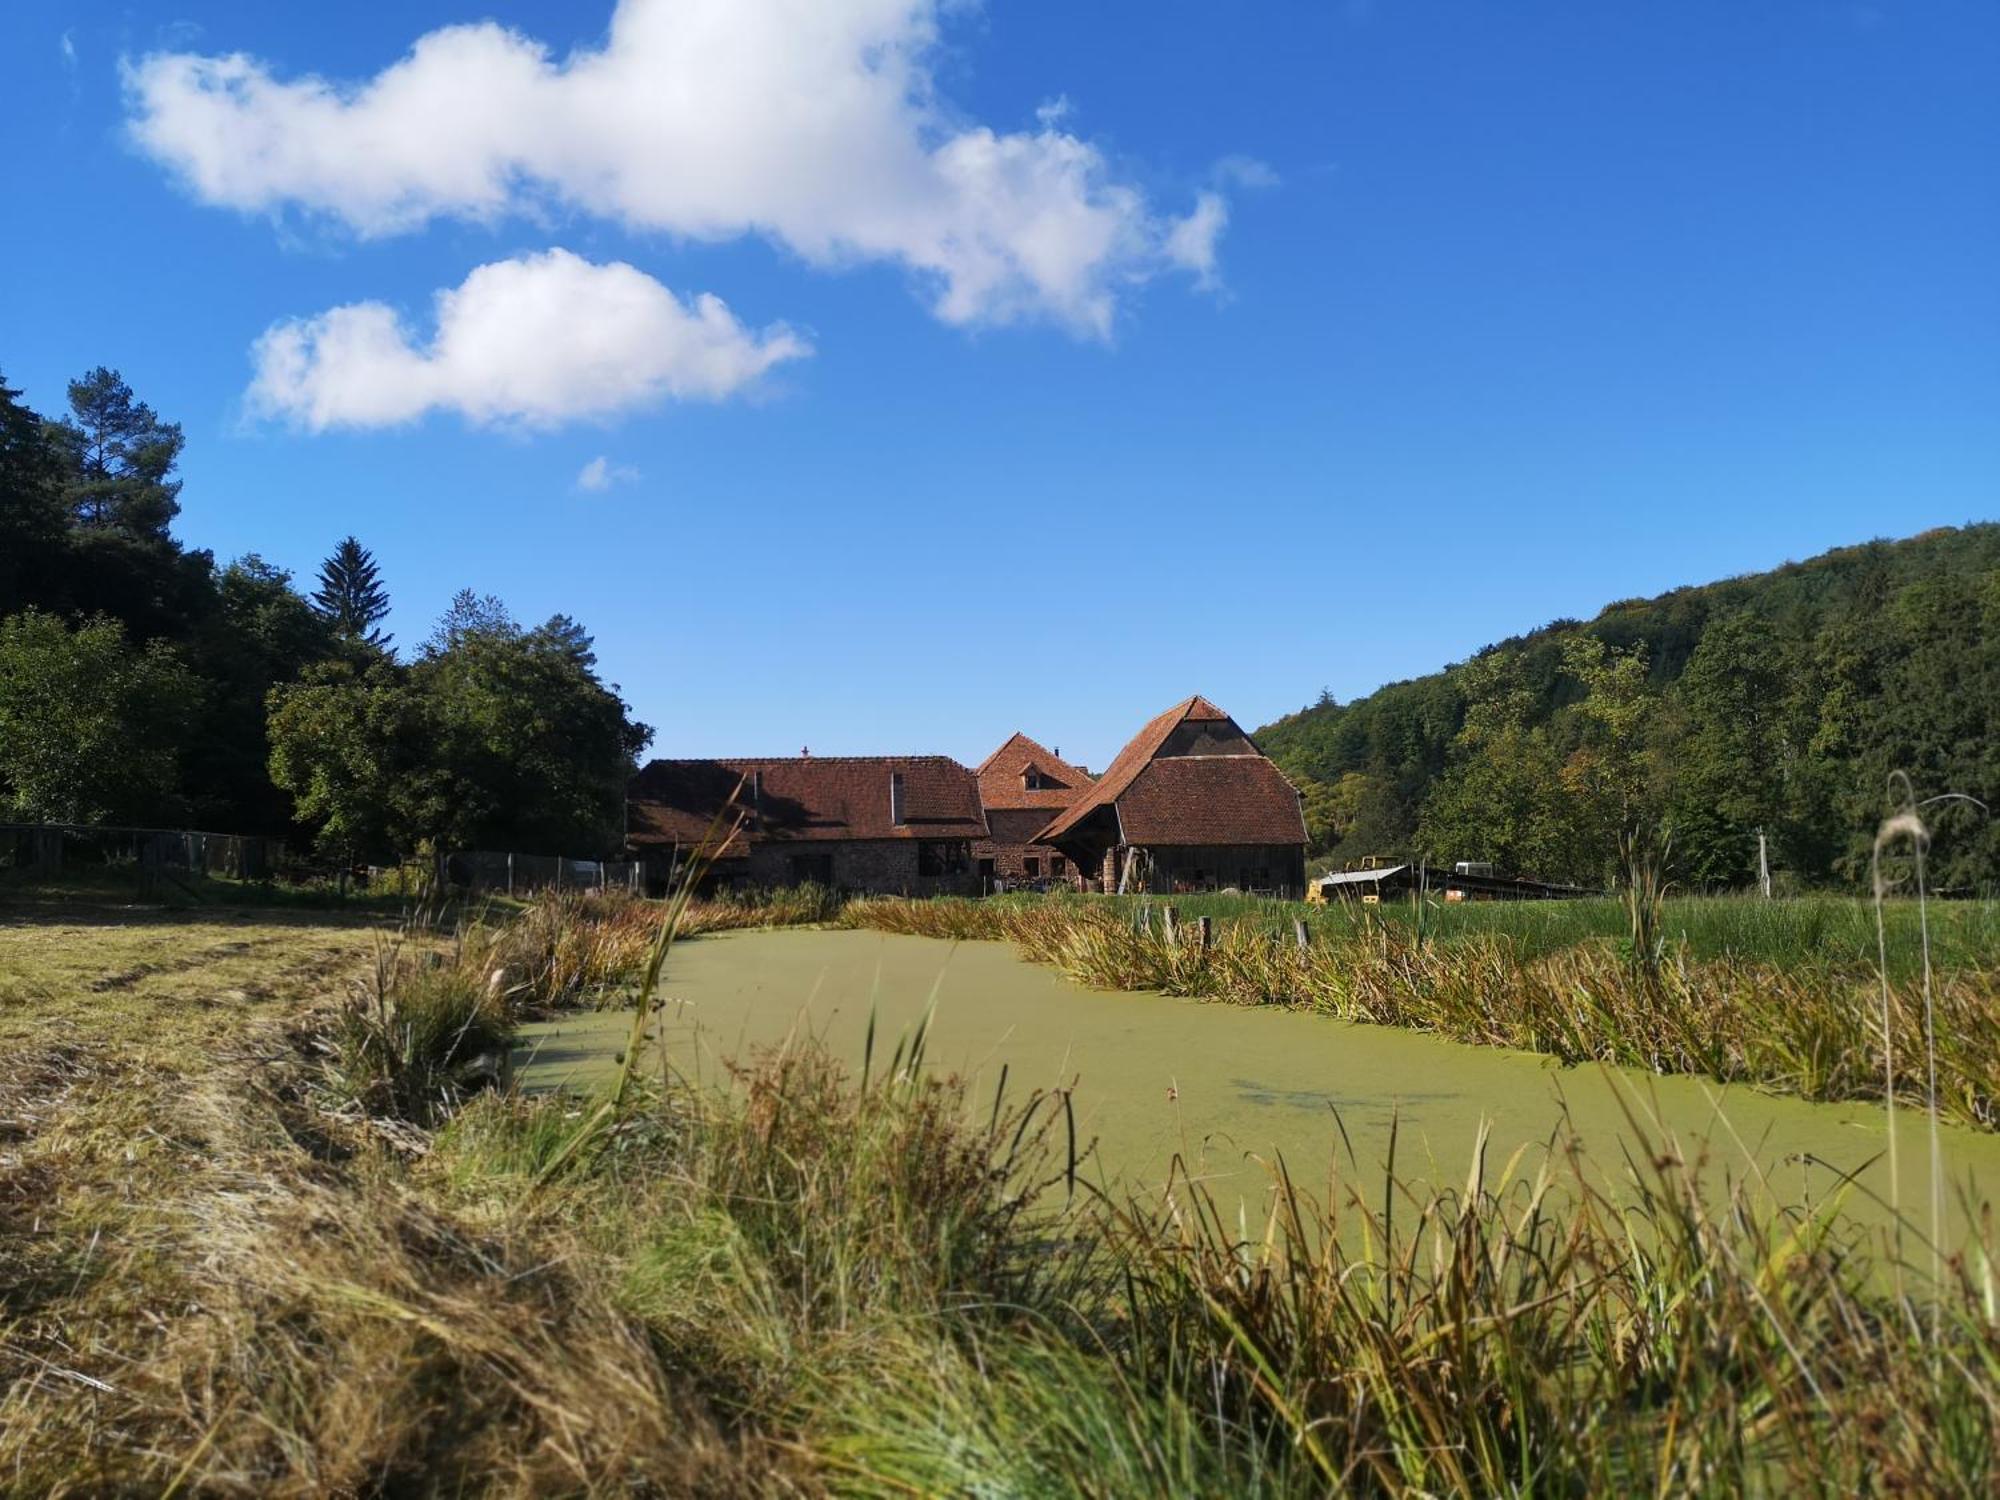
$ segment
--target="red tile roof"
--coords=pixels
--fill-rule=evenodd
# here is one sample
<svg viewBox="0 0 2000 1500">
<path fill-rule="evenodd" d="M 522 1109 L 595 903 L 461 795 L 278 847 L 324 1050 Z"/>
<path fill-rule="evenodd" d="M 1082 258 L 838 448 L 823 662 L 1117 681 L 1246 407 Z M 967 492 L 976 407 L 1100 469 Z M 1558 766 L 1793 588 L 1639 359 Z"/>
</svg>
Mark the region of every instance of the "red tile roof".
<svg viewBox="0 0 2000 1500">
<path fill-rule="evenodd" d="M 1114 803 L 1154 756 L 1175 728 L 1185 719 L 1228 719 L 1226 714 L 1209 701 L 1197 695 L 1173 706 L 1147 723 L 1097 779 L 1090 793 L 1075 802 L 1043 832 L 1044 839 L 1067 830 L 1098 807 Z"/>
<path fill-rule="evenodd" d="M 1092 787 L 1038 835 L 1042 842 L 1054 842 L 1090 815 L 1109 805 L 1115 807 L 1124 842 L 1162 845 L 1304 843 L 1306 837 L 1297 792 L 1219 707 L 1197 694 L 1152 719 L 1118 755 Z M 1187 723 L 1227 725 L 1233 736 L 1251 747 L 1248 753 L 1160 756 L 1177 729 Z"/>
<path fill-rule="evenodd" d="M 1304 844 L 1306 837 L 1298 793 L 1272 762 L 1260 756 L 1192 756 L 1156 759 L 1143 770 L 1116 804 L 1123 840 L 1127 843 L 1160 847 L 1200 845 L 1269 845 Z"/>
<path fill-rule="evenodd" d="M 747 852 L 746 842 L 857 839 L 972 839 L 986 836 L 976 777 L 968 768 L 944 756 L 759 758 L 755 759 L 654 760 L 633 778 L 628 795 L 628 840 L 634 844 L 700 844 L 720 811 L 725 829 L 739 809 L 749 812 L 741 832 L 718 857 L 737 857 Z M 896 826 L 891 820 L 891 775 L 902 775 L 904 822 Z"/>
<path fill-rule="evenodd" d="M 980 799 L 985 809 L 1045 809 L 1052 812 L 1067 807 L 1094 783 L 1088 773 L 1064 760 L 1018 731 L 999 747 L 977 769 Z M 1024 773 L 1032 768 L 1060 785 L 1029 791 L 1023 784 Z"/>
</svg>

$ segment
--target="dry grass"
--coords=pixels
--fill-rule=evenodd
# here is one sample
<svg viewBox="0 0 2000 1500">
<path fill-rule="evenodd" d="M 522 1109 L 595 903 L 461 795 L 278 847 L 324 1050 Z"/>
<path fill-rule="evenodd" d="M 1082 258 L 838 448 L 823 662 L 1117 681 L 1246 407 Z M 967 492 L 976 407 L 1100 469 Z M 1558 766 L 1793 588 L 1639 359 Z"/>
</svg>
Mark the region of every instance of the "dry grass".
<svg viewBox="0 0 2000 1500">
<path fill-rule="evenodd" d="M 643 1326 L 615 1305 L 605 1277 L 571 1275 L 556 1231 L 453 1216 L 422 1190 L 405 1155 L 428 1145 L 420 1131 L 382 1131 L 323 1100 L 326 1062 L 354 986 L 371 984 L 385 935 L 339 922 L 223 918 L 193 922 L 125 912 L 53 928 L 0 928 L 0 1244 L 0 1491 L 22 1494 L 277 1494 L 479 1492 L 531 1494 L 636 1487 L 659 1493 L 770 1493 L 785 1467 L 729 1438 L 658 1362 Z"/>
</svg>

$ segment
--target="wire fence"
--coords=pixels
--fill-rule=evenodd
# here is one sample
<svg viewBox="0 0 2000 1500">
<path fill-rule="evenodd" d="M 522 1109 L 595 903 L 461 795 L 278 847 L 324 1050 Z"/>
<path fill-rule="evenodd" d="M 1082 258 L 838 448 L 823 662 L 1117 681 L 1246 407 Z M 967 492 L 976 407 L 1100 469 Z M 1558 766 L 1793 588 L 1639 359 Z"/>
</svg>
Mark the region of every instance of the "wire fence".
<svg viewBox="0 0 2000 1500">
<path fill-rule="evenodd" d="M 137 866 L 140 870 L 183 871 L 190 874 L 244 880 L 269 880 L 283 857 L 283 840 L 259 836 L 122 826 L 40 823 L 0 823 L 0 869 L 53 874 L 76 867 Z"/>
<path fill-rule="evenodd" d="M 460 851 L 444 858 L 444 880 L 448 885 L 469 890 L 522 894 L 546 889 L 592 891 L 641 891 L 644 866 L 638 861 L 583 860 L 564 857 L 488 851 Z"/>
<path fill-rule="evenodd" d="M 460 851 L 438 858 L 344 870 L 319 864 L 302 864 L 288 857 L 283 838 L 129 826 L 0 822 L 0 872 L 16 871 L 40 880 L 97 869 L 136 870 L 142 881 L 172 874 L 250 881 L 347 879 L 348 875 L 364 876 L 364 888 L 374 895 L 424 895 L 440 889 L 523 895 L 544 890 L 642 891 L 645 867 L 638 861 L 592 860 L 501 851 Z"/>
</svg>

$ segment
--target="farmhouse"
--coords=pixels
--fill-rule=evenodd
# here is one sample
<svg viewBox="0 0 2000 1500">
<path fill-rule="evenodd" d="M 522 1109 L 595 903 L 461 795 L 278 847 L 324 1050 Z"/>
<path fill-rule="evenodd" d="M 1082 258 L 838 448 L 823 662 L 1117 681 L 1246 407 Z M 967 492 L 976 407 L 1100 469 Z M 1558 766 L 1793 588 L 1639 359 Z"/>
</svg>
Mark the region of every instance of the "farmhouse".
<svg viewBox="0 0 2000 1500">
<path fill-rule="evenodd" d="M 1106 891 L 1167 893 L 1232 888 L 1296 896 L 1303 893 L 1306 834 L 1298 792 L 1221 708 L 1198 695 L 1175 705 L 1148 723 L 1089 788 L 1037 835 L 1037 842 L 1054 846 Z"/>
<path fill-rule="evenodd" d="M 988 836 L 975 774 L 956 760 L 941 756 L 803 757 L 790 758 L 654 760 L 633 779 L 628 797 L 628 842 L 645 864 L 649 889 L 668 886 L 691 859 L 712 858 L 709 884 L 783 886 L 811 881 L 852 891 L 922 895 L 978 893 L 982 885 L 972 863 L 972 845 Z"/>
<path fill-rule="evenodd" d="M 976 771 L 980 798 L 990 836 L 974 845 L 975 866 L 984 881 L 1072 883 L 1079 878 L 1070 858 L 1052 845 L 1037 842 L 1037 835 L 1053 816 L 1068 808 L 1094 784 L 1085 770 L 1069 763 L 1024 734 L 1015 733 L 989 756 Z"/>
</svg>

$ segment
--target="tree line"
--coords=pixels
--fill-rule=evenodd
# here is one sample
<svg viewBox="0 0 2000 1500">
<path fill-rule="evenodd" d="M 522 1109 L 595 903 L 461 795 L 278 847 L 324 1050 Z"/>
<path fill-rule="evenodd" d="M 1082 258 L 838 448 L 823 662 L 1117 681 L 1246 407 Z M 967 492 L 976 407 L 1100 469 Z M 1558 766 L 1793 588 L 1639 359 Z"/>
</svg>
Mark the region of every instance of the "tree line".
<svg viewBox="0 0 2000 1500">
<path fill-rule="evenodd" d="M 614 851 L 622 840 L 624 786 L 651 733 L 598 673 L 590 635 L 566 615 L 525 627 L 497 599 L 462 590 L 429 637 L 404 653 L 381 628 L 391 602 L 375 558 L 353 536 L 337 542 L 309 595 L 254 553 L 225 564 L 175 538 L 183 432 L 139 399 L 116 371 L 100 368 L 69 384 L 67 410 L 54 419 L 33 410 L 0 378 L 0 821 L 114 823 L 288 836 L 344 863 L 434 848 L 482 847 L 577 855 Z"/>
<path fill-rule="evenodd" d="M 1780 886 L 1865 885 L 1879 823 L 1909 791 L 1919 798 L 1958 792 L 2000 809 L 2000 524 L 1982 523 L 1846 548 L 1773 571 L 1611 605 L 1590 622 L 1562 621 L 1484 649 L 1470 660 L 1341 705 L 1328 696 L 1260 731 L 1260 743 L 1302 788 L 1314 852 L 1342 864 L 1374 853 L 1447 863 L 1483 859 L 1509 871 L 1598 885 L 1613 876 L 1621 832 L 1664 830 L 1672 839 L 1671 871 L 1684 887 L 1719 889 L 1749 885 L 1759 874 L 1759 839 Z M 1932 805 L 1931 882 L 1942 887 L 1988 891 L 2000 882 L 2000 823 L 1972 804 L 1957 801 Z"/>
</svg>

